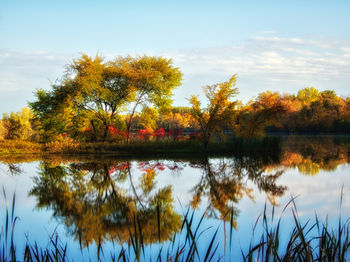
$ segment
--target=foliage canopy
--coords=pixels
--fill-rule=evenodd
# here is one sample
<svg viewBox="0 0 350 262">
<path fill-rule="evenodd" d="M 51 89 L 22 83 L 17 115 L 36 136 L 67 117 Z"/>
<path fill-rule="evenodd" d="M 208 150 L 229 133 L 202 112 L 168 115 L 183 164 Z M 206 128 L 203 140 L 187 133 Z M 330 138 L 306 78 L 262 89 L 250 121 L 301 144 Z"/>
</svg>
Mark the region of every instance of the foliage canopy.
<svg viewBox="0 0 350 262">
<path fill-rule="evenodd" d="M 56 138 L 60 134 L 67 132 L 77 136 L 87 128 L 93 129 L 94 140 L 106 140 L 109 125 L 121 125 L 120 113 L 125 111 L 130 104 L 133 109 L 126 124 L 129 128 L 138 105 L 148 103 L 163 108 L 170 105 L 172 92 L 174 88 L 180 85 L 182 77 L 180 70 L 172 65 L 172 61 L 161 57 L 144 56 L 140 57 L 118 57 L 113 60 L 105 62 L 100 56 L 90 57 L 84 53 L 80 58 L 73 60 L 72 64 L 67 67 L 67 71 L 62 80 L 52 86 L 52 91 L 37 90 L 36 95 L 37 101 L 29 104 L 41 125 L 45 140 Z"/>
<path fill-rule="evenodd" d="M 190 97 L 190 102 L 192 106 L 192 114 L 194 118 L 198 123 L 200 130 L 203 142 L 205 147 L 207 147 L 209 141 L 216 131 L 223 131 L 224 126 L 229 126 L 232 124 L 233 118 L 235 114 L 235 106 L 237 105 L 237 101 L 233 101 L 232 98 L 238 93 L 238 89 L 234 88 L 236 84 L 236 75 L 233 75 L 229 80 L 225 82 L 207 86 L 203 87 L 203 90 L 207 99 L 208 103 L 206 107 L 202 108 L 198 97 L 194 96 Z"/>
</svg>

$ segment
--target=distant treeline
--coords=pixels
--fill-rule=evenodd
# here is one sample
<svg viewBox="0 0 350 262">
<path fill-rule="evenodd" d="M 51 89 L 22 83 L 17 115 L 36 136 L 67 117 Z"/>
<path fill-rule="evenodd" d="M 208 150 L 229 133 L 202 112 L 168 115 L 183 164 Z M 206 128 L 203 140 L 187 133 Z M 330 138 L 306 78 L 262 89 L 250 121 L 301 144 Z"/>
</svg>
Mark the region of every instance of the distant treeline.
<svg viewBox="0 0 350 262">
<path fill-rule="evenodd" d="M 292 94 L 281 94 L 277 92 L 266 92 L 259 94 L 257 98 L 243 107 L 241 111 L 247 111 L 249 115 L 254 113 L 257 109 L 262 108 L 267 109 L 277 104 L 282 106 L 281 111 L 273 122 L 267 125 L 265 129 L 269 131 L 282 131 L 292 133 L 350 133 L 350 97 L 345 98 L 338 96 L 335 92 L 330 90 L 320 91 L 313 87 L 308 87 L 298 91 L 296 95 Z"/>
<path fill-rule="evenodd" d="M 67 67 L 67 72 L 59 82 L 55 83 L 50 91 L 36 90 L 36 100 L 19 112 L 4 114 L 0 122 L 0 139 L 21 140 L 36 142 L 100 142 L 109 141 L 118 142 L 171 140 L 169 141 L 200 139 L 206 148 L 210 140 L 223 141 L 228 133 L 232 136 L 251 138 L 264 136 L 266 132 L 311 133 L 350 133 L 350 98 L 344 98 L 329 90 L 320 91 L 313 87 L 308 87 L 300 90 L 295 94 L 283 94 L 268 91 L 261 93 L 255 98 L 244 104 L 237 100 L 236 74 L 225 82 L 203 87 L 206 98 L 204 107 L 196 96 L 189 98 L 189 107 L 175 107 L 171 105 L 172 90 L 181 85 L 182 75 L 180 70 L 172 65 L 172 61 L 161 57 L 121 57 L 105 62 L 100 56 L 92 57 L 83 55 Z"/>
</svg>

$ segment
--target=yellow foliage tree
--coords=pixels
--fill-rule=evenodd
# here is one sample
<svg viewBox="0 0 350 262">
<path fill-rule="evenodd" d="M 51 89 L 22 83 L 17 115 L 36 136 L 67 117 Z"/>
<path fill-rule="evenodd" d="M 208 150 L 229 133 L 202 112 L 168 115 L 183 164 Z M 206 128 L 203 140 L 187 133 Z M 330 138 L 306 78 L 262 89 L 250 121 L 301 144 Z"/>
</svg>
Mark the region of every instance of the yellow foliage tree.
<svg viewBox="0 0 350 262">
<path fill-rule="evenodd" d="M 286 111 L 287 105 L 283 100 L 278 92 L 274 92 L 266 91 L 268 92 L 261 93 L 255 101 L 252 101 L 240 111 L 239 115 L 238 115 L 234 126 L 237 133 L 244 137 L 251 138 L 265 135 L 265 127 L 274 124 L 278 124 L 276 120 L 278 116 Z"/>
<path fill-rule="evenodd" d="M 2 122 L 3 124 L 3 134 L 5 139 L 13 139 L 26 140 L 30 139 L 33 134 L 32 123 L 33 115 L 31 111 L 27 106 L 20 111 L 15 113 L 16 112 L 12 112 L 9 114 L 5 114 L 4 113 Z"/>
<path fill-rule="evenodd" d="M 138 121 L 141 126 L 146 129 L 150 131 L 152 131 L 156 129 L 157 127 L 157 121 L 159 114 L 158 115 L 158 110 L 155 108 L 148 107 L 144 107 L 142 110 Z"/>
<path fill-rule="evenodd" d="M 197 122 L 200 129 L 201 135 L 202 140 L 205 148 L 206 149 L 211 138 L 216 131 L 221 131 L 232 123 L 235 113 L 235 108 L 238 102 L 231 99 L 238 93 L 238 89 L 234 88 L 236 84 L 236 75 L 233 75 L 229 80 L 225 82 L 203 87 L 203 90 L 208 101 L 207 107 L 201 108 L 201 103 L 195 95 L 190 98 L 190 103 L 192 106 L 192 116 Z"/>
</svg>

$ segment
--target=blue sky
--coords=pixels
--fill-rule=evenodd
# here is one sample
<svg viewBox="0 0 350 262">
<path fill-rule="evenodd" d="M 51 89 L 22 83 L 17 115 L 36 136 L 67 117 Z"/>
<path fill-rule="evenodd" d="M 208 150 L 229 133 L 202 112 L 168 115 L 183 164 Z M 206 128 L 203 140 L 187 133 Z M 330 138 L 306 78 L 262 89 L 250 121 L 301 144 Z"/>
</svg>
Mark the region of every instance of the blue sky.
<svg viewBox="0 0 350 262">
<path fill-rule="evenodd" d="M 188 97 L 192 94 L 200 94 L 202 85 L 225 81 L 233 74 L 238 73 L 237 87 L 241 90 L 238 98 L 245 101 L 262 91 L 269 90 L 292 93 L 306 86 L 314 86 L 320 90 L 331 89 L 344 96 L 350 96 L 350 66 L 350 1 L 311 1 L 261 1 L 220 1 L 64 1 L 32 1 L 0 0 L 0 113 L 18 110 L 34 99 L 33 93 L 36 88 L 50 89 L 50 81 L 54 81 L 62 75 L 65 65 L 82 52 L 94 55 L 98 53 L 109 59 L 117 55 L 156 55 L 169 57 L 184 73 L 183 85 L 175 91 L 174 105 L 186 105 Z"/>
</svg>

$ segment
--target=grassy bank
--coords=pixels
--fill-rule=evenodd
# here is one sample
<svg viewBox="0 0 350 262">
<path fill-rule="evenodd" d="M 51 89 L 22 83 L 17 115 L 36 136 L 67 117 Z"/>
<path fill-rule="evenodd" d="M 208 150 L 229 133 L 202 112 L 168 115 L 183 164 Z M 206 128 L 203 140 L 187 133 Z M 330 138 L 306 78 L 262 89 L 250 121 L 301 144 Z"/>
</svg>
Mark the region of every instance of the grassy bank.
<svg viewBox="0 0 350 262">
<path fill-rule="evenodd" d="M 150 155 L 154 156 L 161 155 L 189 155 L 206 153 L 212 155 L 223 155 L 227 154 L 240 155 L 251 155 L 258 154 L 275 153 L 280 151 L 280 142 L 278 138 L 268 138 L 247 140 L 242 138 L 235 138 L 225 142 L 220 142 L 210 143 L 205 151 L 202 144 L 198 141 L 133 141 L 129 144 L 121 142 L 112 142 L 80 143 L 70 141 L 54 142 L 43 144 L 12 140 L 6 140 L 0 141 L 0 154 L 68 154 L 72 155 L 91 154 L 99 154 L 121 156 Z"/>
<path fill-rule="evenodd" d="M 38 143 L 34 143 L 26 141 L 16 140 L 0 140 L 0 154 L 38 154 L 42 153 L 43 147 L 43 145 Z"/>
</svg>

